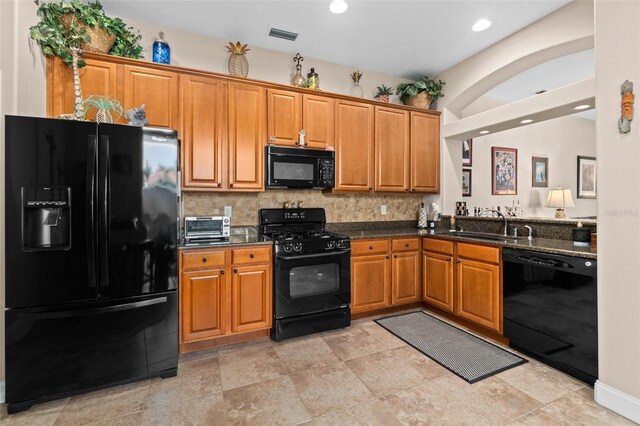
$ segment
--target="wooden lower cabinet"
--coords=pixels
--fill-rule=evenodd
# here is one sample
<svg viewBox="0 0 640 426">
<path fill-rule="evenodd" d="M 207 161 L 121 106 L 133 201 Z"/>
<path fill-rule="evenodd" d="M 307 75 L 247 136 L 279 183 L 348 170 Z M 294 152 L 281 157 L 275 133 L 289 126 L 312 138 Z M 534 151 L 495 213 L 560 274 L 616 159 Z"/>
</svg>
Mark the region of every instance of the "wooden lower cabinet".
<svg viewBox="0 0 640 426">
<path fill-rule="evenodd" d="M 424 301 L 448 312 L 454 312 L 454 279 L 453 256 L 439 253 L 424 251 L 422 256 L 423 290 L 423 297 Z"/>
<path fill-rule="evenodd" d="M 258 330 L 270 327 L 271 323 L 272 300 L 271 293 L 271 264 L 263 264 L 265 265 L 245 266 L 234 268 L 232 276 L 232 316 L 231 331 L 234 333 Z"/>
<path fill-rule="evenodd" d="M 201 345 L 222 337 L 264 330 L 271 328 L 272 308 L 272 275 L 271 256 L 272 250 L 270 246 L 259 245 L 234 249 L 184 250 L 180 252 L 180 341 L 181 351 L 194 350 L 188 346 L 195 343 Z"/>
<path fill-rule="evenodd" d="M 501 248 L 475 244 L 446 241 L 426 238 L 423 242 L 423 287 L 424 301 L 428 304 L 501 334 L 503 330 L 501 255 Z"/>
<path fill-rule="evenodd" d="M 420 289 L 421 285 L 420 274 L 420 257 L 419 252 L 393 253 L 392 266 L 392 298 L 391 302 L 392 306 L 413 303 L 420 301 Z"/>
<path fill-rule="evenodd" d="M 384 308 L 390 305 L 391 273 L 391 261 L 387 254 L 369 255 L 352 258 L 351 263 L 352 296 L 351 311 L 355 313 Z"/>
</svg>

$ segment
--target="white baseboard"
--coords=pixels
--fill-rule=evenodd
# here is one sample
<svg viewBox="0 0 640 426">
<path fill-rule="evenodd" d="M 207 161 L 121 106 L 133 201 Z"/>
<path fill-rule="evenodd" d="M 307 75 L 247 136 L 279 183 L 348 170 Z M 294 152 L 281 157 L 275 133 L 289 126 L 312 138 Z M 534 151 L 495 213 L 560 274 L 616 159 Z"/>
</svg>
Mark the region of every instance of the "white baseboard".
<svg viewBox="0 0 640 426">
<path fill-rule="evenodd" d="M 597 380 L 594 387 L 594 398 L 597 403 L 635 422 L 640 424 L 640 399 L 635 398 Z"/>
<path fill-rule="evenodd" d="M 5 401 L 5 382 L 4 380 L 0 380 L 0 404 L 4 403 Z"/>
</svg>

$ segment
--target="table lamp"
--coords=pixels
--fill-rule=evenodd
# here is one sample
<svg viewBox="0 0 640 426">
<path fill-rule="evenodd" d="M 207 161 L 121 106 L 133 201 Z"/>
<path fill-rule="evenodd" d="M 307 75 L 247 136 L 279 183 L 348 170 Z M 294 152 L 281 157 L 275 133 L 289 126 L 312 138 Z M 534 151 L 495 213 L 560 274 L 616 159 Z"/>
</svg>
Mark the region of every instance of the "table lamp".
<svg viewBox="0 0 640 426">
<path fill-rule="evenodd" d="M 567 218 L 564 209 L 567 207 L 575 207 L 570 189 L 563 189 L 561 186 L 556 189 L 549 190 L 547 202 L 546 207 L 556 208 L 555 218 Z"/>
</svg>

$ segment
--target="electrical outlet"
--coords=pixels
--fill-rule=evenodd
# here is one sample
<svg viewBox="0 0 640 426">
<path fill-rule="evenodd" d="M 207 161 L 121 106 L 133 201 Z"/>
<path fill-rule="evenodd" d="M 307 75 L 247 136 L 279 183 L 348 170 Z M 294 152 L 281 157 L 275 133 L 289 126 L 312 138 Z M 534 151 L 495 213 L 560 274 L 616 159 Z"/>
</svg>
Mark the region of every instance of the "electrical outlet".
<svg viewBox="0 0 640 426">
<path fill-rule="evenodd" d="M 382 215 L 386 215 L 387 213 L 387 206 L 385 205 L 381 205 L 381 213 Z"/>
<path fill-rule="evenodd" d="M 224 216 L 231 217 L 232 215 L 232 206 L 224 206 Z"/>
</svg>

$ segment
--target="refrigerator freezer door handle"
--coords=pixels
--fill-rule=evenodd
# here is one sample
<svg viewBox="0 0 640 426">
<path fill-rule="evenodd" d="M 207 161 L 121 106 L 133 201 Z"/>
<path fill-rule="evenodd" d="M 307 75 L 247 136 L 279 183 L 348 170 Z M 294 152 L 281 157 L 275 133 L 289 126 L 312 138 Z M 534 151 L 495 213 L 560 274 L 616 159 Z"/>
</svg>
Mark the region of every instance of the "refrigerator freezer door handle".
<svg viewBox="0 0 640 426">
<path fill-rule="evenodd" d="M 109 205 L 110 183 L 109 177 L 110 173 L 109 168 L 110 164 L 109 157 L 109 137 L 101 135 L 99 139 L 98 172 L 98 188 L 99 200 L 98 204 L 99 214 L 99 229 L 98 234 L 99 248 L 98 252 L 99 262 L 100 286 L 105 287 L 109 285 L 108 255 L 109 243 L 109 222 L 110 218 Z"/>
<path fill-rule="evenodd" d="M 129 303 L 96 308 L 62 311 L 27 313 L 18 314 L 22 317 L 27 317 L 32 320 L 52 319 L 56 319 L 76 317 L 82 317 L 92 315 L 98 315 L 135 309 L 165 303 L 168 301 L 167 296 L 147 300 Z"/>
<path fill-rule="evenodd" d="M 95 233 L 95 178 L 97 139 L 96 135 L 88 135 L 87 163 L 86 184 L 86 198 L 87 202 L 86 213 L 86 253 L 89 278 L 88 276 L 89 287 L 96 287 L 95 241 L 93 237 Z"/>
</svg>

